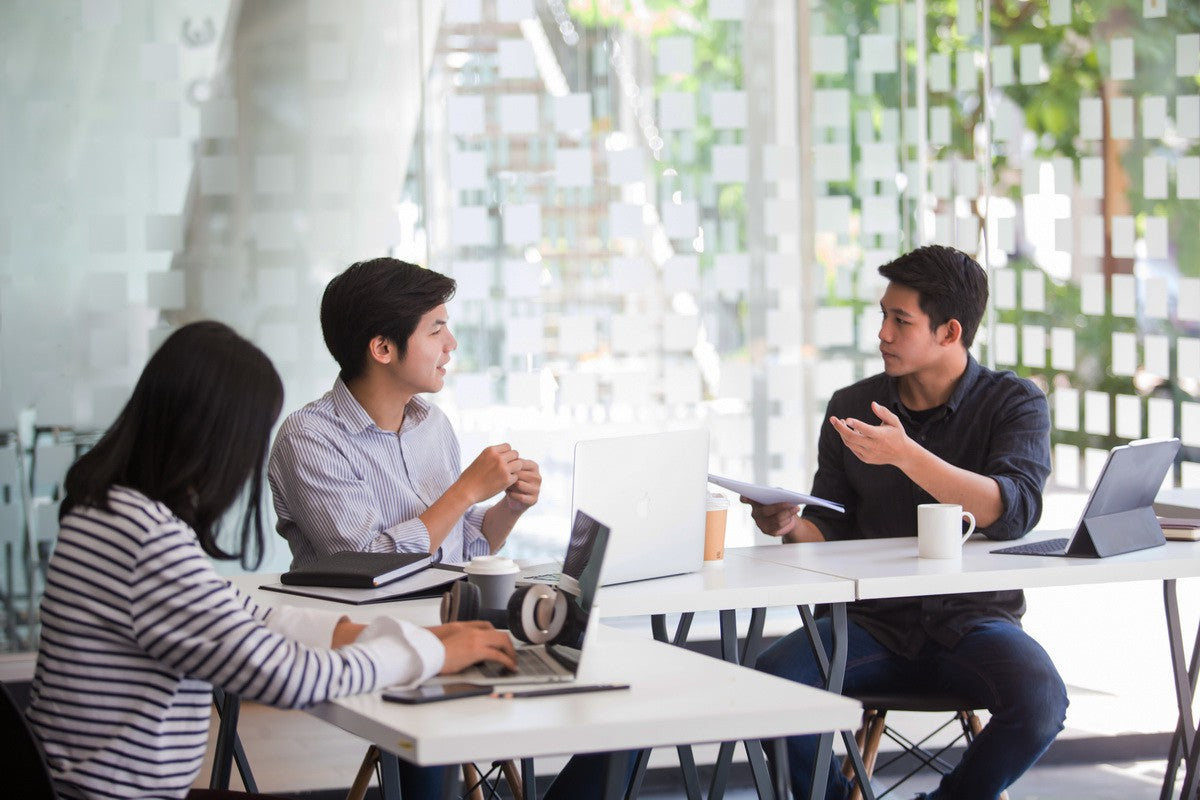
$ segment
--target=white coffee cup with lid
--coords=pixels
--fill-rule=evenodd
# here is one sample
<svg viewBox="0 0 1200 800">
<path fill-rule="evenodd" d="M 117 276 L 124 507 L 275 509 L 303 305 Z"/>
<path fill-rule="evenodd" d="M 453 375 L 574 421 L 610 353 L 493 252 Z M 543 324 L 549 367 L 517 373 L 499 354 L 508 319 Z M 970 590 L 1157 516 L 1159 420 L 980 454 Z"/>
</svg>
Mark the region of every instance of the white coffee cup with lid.
<svg viewBox="0 0 1200 800">
<path fill-rule="evenodd" d="M 485 608 L 498 609 L 505 609 L 515 588 L 515 583 L 520 570 L 516 563 L 511 559 L 503 556 L 487 555 L 474 557 L 464 568 L 468 582 L 479 588 L 481 606 Z"/>
</svg>

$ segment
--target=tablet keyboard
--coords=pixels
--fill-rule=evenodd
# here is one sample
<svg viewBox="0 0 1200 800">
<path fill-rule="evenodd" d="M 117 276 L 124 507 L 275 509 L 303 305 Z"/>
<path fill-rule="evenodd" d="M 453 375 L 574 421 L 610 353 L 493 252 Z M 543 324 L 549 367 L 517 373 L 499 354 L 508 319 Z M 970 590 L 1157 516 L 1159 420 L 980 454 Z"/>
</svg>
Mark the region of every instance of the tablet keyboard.
<svg viewBox="0 0 1200 800">
<path fill-rule="evenodd" d="M 1029 542 L 1014 546 L 994 550 L 990 552 L 1000 554 L 1047 555 L 1058 555 L 1065 554 L 1068 538 L 1053 538 L 1044 540 Z"/>
<path fill-rule="evenodd" d="M 486 677 L 506 677 L 514 674 L 532 676 L 554 675 L 558 673 L 554 670 L 533 650 L 524 649 L 516 651 L 517 659 L 516 658 L 517 668 L 515 672 L 508 669 L 495 662 L 488 661 L 480 664 L 479 669 Z"/>
</svg>

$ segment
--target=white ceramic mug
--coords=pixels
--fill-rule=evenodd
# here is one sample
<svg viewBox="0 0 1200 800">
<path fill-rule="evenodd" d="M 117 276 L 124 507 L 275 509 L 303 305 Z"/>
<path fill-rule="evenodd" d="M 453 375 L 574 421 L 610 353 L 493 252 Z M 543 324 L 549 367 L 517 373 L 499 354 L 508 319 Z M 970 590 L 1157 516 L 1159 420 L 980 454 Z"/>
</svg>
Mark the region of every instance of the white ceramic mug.
<svg viewBox="0 0 1200 800">
<path fill-rule="evenodd" d="M 975 529 L 976 523 L 973 515 L 963 510 L 960 504 L 920 504 L 918 508 L 918 554 L 920 558 L 941 559 L 961 558 L 962 545 Z M 963 534 L 962 523 L 965 519 L 970 525 Z"/>
</svg>

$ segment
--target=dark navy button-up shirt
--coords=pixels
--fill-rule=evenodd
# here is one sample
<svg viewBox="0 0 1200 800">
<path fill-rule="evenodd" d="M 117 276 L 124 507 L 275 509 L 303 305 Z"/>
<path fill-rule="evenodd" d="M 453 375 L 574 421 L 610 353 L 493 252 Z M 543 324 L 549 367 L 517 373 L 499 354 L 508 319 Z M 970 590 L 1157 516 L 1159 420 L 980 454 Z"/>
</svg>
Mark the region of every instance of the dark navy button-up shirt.
<svg viewBox="0 0 1200 800">
<path fill-rule="evenodd" d="M 992 525 L 977 530 L 994 540 L 1018 539 L 1034 527 L 1041 517 L 1043 488 L 1050 471 L 1048 402 L 1039 387 L 1011 373 L 988 370 L 968 355 L 967 368 L 947 403 L 930 413 L 911 414 L 900 402 L 897 380 L 880 373 L 836 392 L 829 402 L 819 438 L 818 467 L 811 493 L 846 506 L 846 514 L 808 505 L 802 514 L 819 528 L 827 540 L 861 539 L 916 536 L 918 504 L 938 502 L 894 466 L 864 464 L 846 446 L 827 419 L 851 417 L 877 425 L 871 402 L 879 402 L 898 415 L 909 437 L 950 464 L 995 479 L 1000 489 L 1004 512 Z M 885 646 L 903 656 L 914 657 L 930 639 L 948 648 L 980 621 L 1001 618 L 1018 624 L 1025 609 L 1024 592 L 1015 590 L 921 597 L 859 601 L 849 606 L 849 616 Z"/>
</svg>

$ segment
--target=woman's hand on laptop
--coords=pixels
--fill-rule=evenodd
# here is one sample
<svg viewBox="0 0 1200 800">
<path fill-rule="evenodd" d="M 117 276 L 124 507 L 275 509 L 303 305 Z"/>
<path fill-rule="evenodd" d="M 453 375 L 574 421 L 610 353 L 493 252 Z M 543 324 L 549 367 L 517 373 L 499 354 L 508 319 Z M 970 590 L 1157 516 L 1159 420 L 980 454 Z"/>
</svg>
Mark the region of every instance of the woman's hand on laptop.
<svg viewBox="0 0 1200 800">
<path fill-rule="evenodd" d="M 428 628 L 441 641 L 445 649 L 444 663 L 440 674 L 445 675 L 457 673 L 474 664 L 484 660 L 493 661 L 510 670 L 515 669 L 515 652 L 510 635 L 506 631 L 496 630 L 489 622 L 478 620 L 463 622 L 454 622 Z"/>
</svg>

